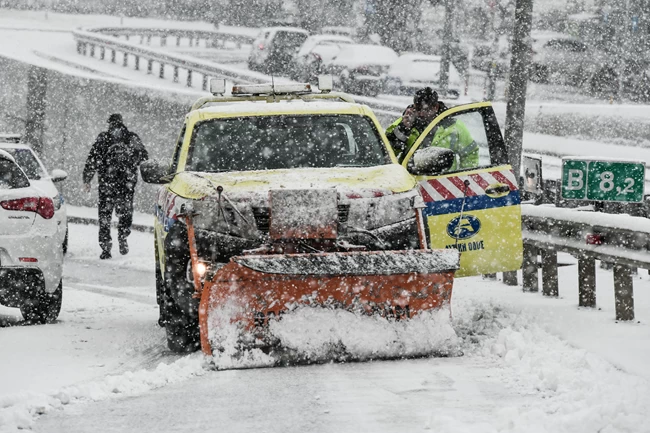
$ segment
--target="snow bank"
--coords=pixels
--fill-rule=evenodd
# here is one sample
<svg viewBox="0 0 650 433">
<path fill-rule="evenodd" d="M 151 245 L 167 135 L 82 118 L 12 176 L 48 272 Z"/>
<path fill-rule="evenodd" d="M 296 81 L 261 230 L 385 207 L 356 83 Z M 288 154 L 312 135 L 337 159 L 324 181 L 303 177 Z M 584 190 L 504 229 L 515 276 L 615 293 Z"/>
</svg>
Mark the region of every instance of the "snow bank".
<svg viewBox="0 0 650 433">
<path fill-rule="evenodd" d="M 101 380 L 63 388 L 56 392 L 48 394 L 26 393 L 0 397 L 0 432 L 9 432 L 24 429 L 29 429 L 33 424 L 36 417 L 58 409 L 62 409 L 65 405 L 91 401 L 99 401 L 119 397 L 135 395 L 204 374 L 204 357 L 198 353 L 181 359 L 169 364 L 161 363 L 153 370 L 140 370 L 113 376 L 108 376 Z"/>
<path fill-rule="evenodd" d="M 439 432 L 597 432 L 650 432 L 650 414 L 647 410 L 650 405 L 650 381 L 625 373 L 596 355 L 571 346 L 565 341 L 549 333 L 534 314 L 527 310 L 500 307 L 492 304 L 484 305 L 471 301 L 463 306 L 461 316 L 454 320 L 454 327 L 462 341 L 461 345 L 468 355 L 495 362 L 503 368 L 502 380 L 524 395 L 536 394 L 542 397 L 535 406 L 505 407 L 496 414 L 494 423 L 490 426 L 469 423 L 447 417 L 432 419 L 429 428 Z"/>
<path fill-rule="evenodd" d="M 230 321 L 239 314 L 239 309 L 231 304 L 212 313 L 209 320 L 209 336 L 214 352 L 214 364 L 218 369 L 247 368 L 300 363 L 320 363 L 330 361 L 363 361 L 377 359 L 392 359 L 413 357 L 454 355 L 458 353 L 458 340 L 452 325 L 448 309 L 423 313 L 408 321 L 396 321 L 377 316 L 368 316 L 344 310 L 315 307 L 301 307 L 270 322 L 265 341 L 273 342 L 273 350 L 270 355 L 252 346 L 260 342 Z"/>
<path fill-rule="evenodd" d="M 567 208 L 558 208 L 552 205 L 535 206 L 526 204 L 522 206 L 522 215 L 540 218 L 563 220 L 586 224 L 593 226 L 597 226 L 606 227 L 614 229 L 622 229 L 645 233 L 650 233 L 650 220 L 640 217 L 636 217 L 625 214 L 609 214 L 598 212 L 583 211 Z"/>
</svg>

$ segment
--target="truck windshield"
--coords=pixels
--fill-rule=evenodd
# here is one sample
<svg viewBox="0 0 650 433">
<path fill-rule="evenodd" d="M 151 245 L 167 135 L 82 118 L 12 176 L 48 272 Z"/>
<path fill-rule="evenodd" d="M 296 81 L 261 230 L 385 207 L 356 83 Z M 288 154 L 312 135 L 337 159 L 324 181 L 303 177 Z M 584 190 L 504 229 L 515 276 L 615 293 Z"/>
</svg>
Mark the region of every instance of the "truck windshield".
<svg viewBox="0 0 650 433">
<path fill-rule="evenodd" d="M 332 167 L 351 166 L 364 167 L 388 164 L 390 160 L 380 136 L 373 124 L 367 117 L 358 115 L 310 115 L 308 116 L 267 116 L 214 119 L 199 123 L 194 129 L 185 171 L 206 172 L 244 171 L 309 167 Z"/>
</svg>

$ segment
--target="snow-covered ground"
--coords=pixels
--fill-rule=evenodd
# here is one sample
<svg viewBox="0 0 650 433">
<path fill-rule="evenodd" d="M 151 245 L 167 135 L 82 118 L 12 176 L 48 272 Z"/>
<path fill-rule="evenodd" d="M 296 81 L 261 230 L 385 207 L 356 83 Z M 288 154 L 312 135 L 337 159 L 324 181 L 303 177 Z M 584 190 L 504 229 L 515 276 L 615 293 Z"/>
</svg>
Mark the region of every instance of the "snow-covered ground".
<svg viewBox="0 0 650 433">
<path fill-rule="evenodd" d="M 598 270 L 598 310 L 577 308 L 577 272 L 574 260 L 565 255 L 560 261 L 571 265 L 560 267 L 560 299 L 553 299 L 476 277 L 456 280 L 452 304 L 453 320 L 438 316 L 430 329 L 445 337 L 439 343 L 456 345 L 465 355 L 441 358 L 215 372 L 201 354 L 179 357 L 166 351 L 164 333 L 157 325 L 153 277 L 152 234 L 135 232 L 130 237 L 131 254 L 100 262 L 95 226 L 70 225 L 70 252 L 66 262 L 63 312 L 57 324 L 24 327 L 17 310 L 1 308 L 0 356 L 0 432 L 22 427 L 44 432 L 129 431 L 184 431 L 218 425 L 229 431 L 263 430 L 268 431 L 408 431 L 428 429 L 445 432 L 543 432 L 650 432 L 650 374 L 646 366 L 650 355 L 650 279 L 644 270 L 635 278 L 636 323 L 615 323 L 611 271 Z M 310 351 L 316 341 L 357 341 L 392 338 L 388 326 L 368 328 L 369 318 L 349 318 L 342 323 L 340 313 L 320 311 L 315 323 L 296 317 L 286 321 L 283 332 L 290 332 L 299 346 Z M 410 336 L 415 344 L 432 340 L 425 332 Z M 291 330 L 292 322 L 301 325 Z"/>
</svg>

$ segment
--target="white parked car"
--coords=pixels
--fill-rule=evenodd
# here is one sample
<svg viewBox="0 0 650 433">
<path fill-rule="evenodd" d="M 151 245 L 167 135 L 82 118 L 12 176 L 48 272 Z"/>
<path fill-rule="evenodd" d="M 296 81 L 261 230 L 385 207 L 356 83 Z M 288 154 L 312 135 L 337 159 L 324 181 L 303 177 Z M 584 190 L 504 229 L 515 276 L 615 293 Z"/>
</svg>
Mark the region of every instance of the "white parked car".
<svg viewBox="0 0 650 433">
<path fill-rule="evenodd" d="M 24 318 L 30 322 L 47 323 L 55 321 L 61 309 L 62 293 L 63 252 L 60 233 L 62 228 L 54 217 L 55 213 L 53 199 L 37 187 L 33 186 L 23 171 L 8 152 L 0 149 L 0 304 L 8 307 L 19 308 Z"/>
<path fill-rule="evenodd" d="M 30 181 L 31 185 L 39 189 L 52 199 L 55 212 L 54 219 L 60 228 L 57 233 L 57 237 L 62 245 L 64 253 L 67 253 L 67 240 L 68 236 L 67 221 L 67 212 L 64 197 L 54 184 L 66 179 L 68 175 L 65 171 L 59 169 L 55 169 L 49 174 L 41 161 L 30 146 L 21 142 L 21 136 L 12 134 L 0 134 L 0 149 L 6 151 L 13 156 L 15 162 L 19 165 Z"/>
<path fill-rule="evenodd" d="M 400 56 L 398 60 L 391 66 L 387 74 L 385 82 L 384 91 L 388 93 L 413 95 L 417 90 L 428 86 L 439 92 L 440 85 L 441 56 L 436 56 L 412 53 L 408 53 Z M 460 74 L 453 64 L 450 63 L 448 91 L 446 95 L 441 95 L 441 97 L 452 98 L 459 98 L 462 85 L 462 80 Z"/>
<path fill-rule="evenodd" d="M 347 45 L 355 43 L 350 37 L 331 34 L 310 35 L 300 48 L 294 59 L 294 66 L 292 69 L 291 77 L 297 81 L 302 82 L 311 82 L 316 80 L 321 71 L 321 66 L 323 61 L 328 62 L 340 51 L 340 45 Z"/>
<path fill-rule="evenodd" d="M 304 42 L 309 37 L 309 32 L 303 29 L 291 27 L 271 27 L 269 28 L 263 28 L 254 42 L 248 58 L 248 66 L 250 70 L 262 72 L 268 74 L 275 74 L 288 75 L 292 67 L 294 57 Z"/>
<path fill-rule="evenodd" d="M 379 45 L 348 44 L 346 45 L 338 45 L 336 53 L 328 60 L 323 59 L 320 73 L 332 75 L 334 80 L 334 85 L 345 92 L 371 96 L 376 96 L 382 90 L 384 80 L 390 66 L 398 60 L 398 56 L 391 48 Z"/>
</svg>

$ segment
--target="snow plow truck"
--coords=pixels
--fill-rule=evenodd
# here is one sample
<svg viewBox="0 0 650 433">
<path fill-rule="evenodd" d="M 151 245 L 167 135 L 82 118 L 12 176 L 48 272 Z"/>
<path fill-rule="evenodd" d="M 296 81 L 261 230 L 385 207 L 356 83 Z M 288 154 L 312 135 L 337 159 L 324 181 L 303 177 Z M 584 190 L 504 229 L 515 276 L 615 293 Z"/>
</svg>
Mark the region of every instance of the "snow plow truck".
<svg viewBox="0 0 650 433">
<path fill-rule="evenodd" d="M 487 102 L 458 106 L 445 111 L 429 125 L 399 164 L 378 121 L 369 107 L 356 103 L 351 96 L 306 84 L 235 85 L 227 95 L 224 81 L 211 81 L 211 95 L 197 100 L 186 116 L 170 162 L 147 161 L 140 166 L 144 181 L 160 185 L 155 206 L 155 244 L 157 301 L 169 348 L 177 353 L 202 349 L 207 355 L 216 350 L 214 316 L 234 304 L 230 320 L 268 352 L 274 348 L 261 337 L 268 324 L 298 307 L 337 308 L 404 321 L 426 310 L 449 308 L 454 277 L 477 275 L 520 269 L 522 258 L 521 216 L 518 183 L 508 162 L 504 141 L 491 105 Z M 451 172 L 456 156 L 452 150 L 430 145 L 439 123 L 445 119 L 463 122 L 481 151 L 478 166 Z"/>
</svg>

